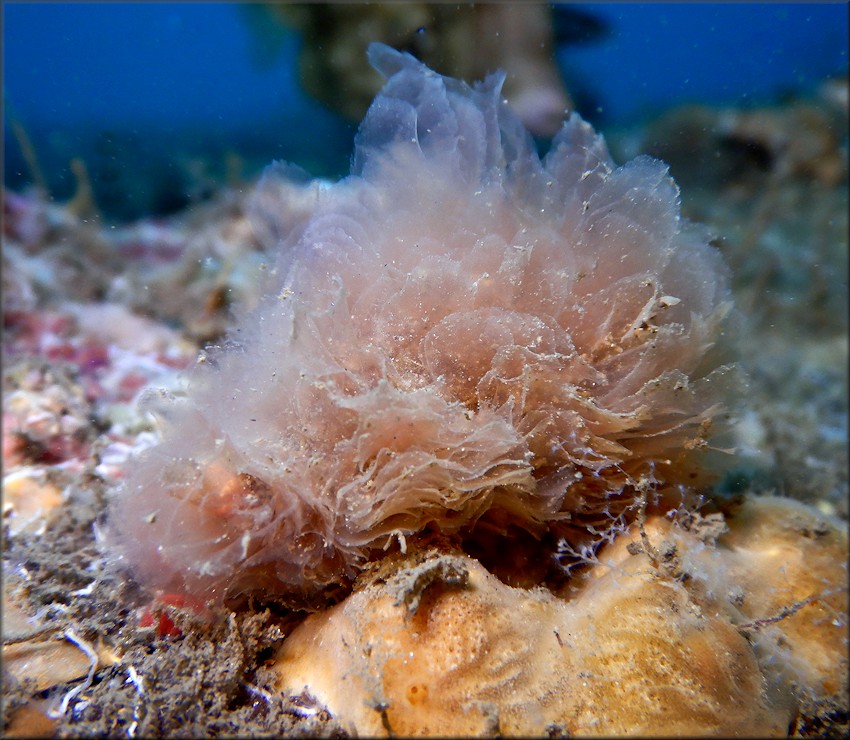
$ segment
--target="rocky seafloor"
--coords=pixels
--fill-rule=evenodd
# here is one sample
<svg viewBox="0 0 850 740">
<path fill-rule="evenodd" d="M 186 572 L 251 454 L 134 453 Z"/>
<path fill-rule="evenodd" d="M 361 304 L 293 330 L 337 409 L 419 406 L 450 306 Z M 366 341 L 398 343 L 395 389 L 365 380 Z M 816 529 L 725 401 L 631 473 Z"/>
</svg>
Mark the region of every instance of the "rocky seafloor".
<svg viewBox="0 0 850 740">
<path fill-rule="evenodd" d="M 268 259 L 245 213 L 251 182 L 240 188 L 222 188 L 207 202 L 175 216 L 113 225 L 98 217 L 94 204 L 55 203 L 40 192 L 3 192 L 3 550 L 4 731 L 7 736 L 95 736 L 343 735 L 348 729 L 311 697 L 279 689 L 280 647 L 306 615 L 272 604 L 254 605 L 209 621 L 177 594 L 146 594 L 128 575 L 110 567 L 99 543 L 106 501 L 121 479 L 128 459 L 157 440 L 153 421 L 137 405 L 146 388 L 177 388 L 181 371 L 195 362 L 204 346 L 218 342 L 231 324 L 230 307 L 258 299 L 252 292 Z M 827 85 L 817 97 L 754 110 L 679 108 L 638 130 L 608 137 L 620 162 L 642 151 L 666 160 L 682 189 L 683 215 L 708 225 L 732 272 L 738 320 L 737 355 L 749 378 L 748 393 L 737 401 L 736 459 L 711 494 L 729 507 L 757 497 L 788 496 L 843 527 L 848 519 L 847 412 L 848 330 L 847 81 Z M 791 712 L 789 735 L 841 735 L 848 729 L 847 679 L 814 698 L 803 698 Z M 473 566 L 451 565 L 452 553 L 412 594 L 432 583 L 487 579 Z M 764 618 L 777 625 L 812 606 L 801 598 Z M 378 730 L 393 730 L 386 705 L 372 707 Z M 592 730 L 553 721 L 551 733 L 578 734 Z M 474 731 L 482 733 L 505 731 L 496 718 Z M 846 636 L 847 613 L 832 616 Z M 422 558 L 404 567 L 422 569 Z M 303 207 L 293 194 L 292 210 Z"/>
</svg>

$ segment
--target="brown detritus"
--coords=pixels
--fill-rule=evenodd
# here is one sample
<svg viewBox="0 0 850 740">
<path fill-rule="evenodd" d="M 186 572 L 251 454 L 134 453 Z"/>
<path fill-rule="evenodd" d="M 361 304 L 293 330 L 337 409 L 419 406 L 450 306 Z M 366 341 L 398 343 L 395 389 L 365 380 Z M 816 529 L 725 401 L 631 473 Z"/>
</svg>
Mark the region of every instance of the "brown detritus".
<svg viewBox="0 0 850 740">
<path fill-rule="evenodd" d="M 278 736 L 284 734 L 329 736 L 340 732 L 321 710 L 314 711 L 300 702 L 282 700 L 270 692 L 262 673 L 256 669 L 257 655 L 280 638 L 267 614 L 232 616 L 218 628 L 206 631 L 196 628 L 178 642 L 157 640 L 153 646 L 133 648 L 124 653 L 121 664 L 105 672 L 100 681 L 110 689 L 102 694 L 99 702 L 76 711 L 72 721 L 66 721 L 62 730 L 70 736 L 110 735 L 131 732 L 141 737 L 202 733 Z"/>
<path fill-rule="evenodd" d="M 204 315 L 210 318 L 228 310 L 231 304 L 229 293 L 229 289 L 225 284 L 220 284 L 212 287 L 207 297 L 204 307 Z"/>
<path fill-rule="evenodd" d="M 403 571 L 403 578 L 393 580 L 396 593 L 395 602 L 396 606 L 405 605 L 410 616 L 416 612 L 425 591 L 431 587 L 446 588 L 465 588 L 468 583 L 468 558 L 442 554 L 438 554 L 433 557 L 426 556 L 426 560 L 418 565 Z"/>
<path fill-rule="evenodd" d="M 381 719 L 381 724 L 386 733 L 387 738 L 391 738 L 396 737 L 396 735 L 393 731 L 388 715 L 387 711 L 389 708 L 388 702 L 384 701 L 375 701 L 370 704 L 371 708 L 379 714 Z"/>
<path fill-rule="evenodd" d="M 789 736 L 795 738 L 836 738 L 847 737 L 850 730 L 850 712 L 846 698 L 847 694 L 846 687 L 844 692 L 828 698 L 815 700 L 804 698 L 799 711 L 789 730 Z"/>
<path fill-rule="evenodd" d="M 819 600 L 836 594 L 847 588 L 842 589 L 831 589 L 783 607 L 774 615 L 757 619 L 747 623 L 736 625 L 739 631 L 744 633 L 758 631 L 773 624 L 775 624 L 791 616 L 804 607 L 814 604 Z M 743 597 L 740 602 L 743 603 Z"/>
<path fill-rule="evenodd" d="M 627 547 L 628 554 L 635 555 L 643 553 L 648 557 L 651 564 L 662 578 L 681 579 L 684 575 L 680 567 L 680 561 L 677 555 L 677 547 L 675 543 L 667 539 L 662 540 L 657 546 L 652 543 L 646 528 L 647 516 L 646 512 L 648 491 L 652 489 L 647 481 L 641 481 L 637 487 L 639 492 L 638 503 L 638 510 L 635 521 L 640 539 L 629 543 Z"/>
<path fill-rule="evenodd" d="M 687 510 L 676 517 L 676 522 L 684 529 L 697 535 L 701 541 L 710 546 L 714 545 L 719 537 L 729 530 L 723 512 L 715 512 L 705 515 L 697 511 Z"/>
</svg>

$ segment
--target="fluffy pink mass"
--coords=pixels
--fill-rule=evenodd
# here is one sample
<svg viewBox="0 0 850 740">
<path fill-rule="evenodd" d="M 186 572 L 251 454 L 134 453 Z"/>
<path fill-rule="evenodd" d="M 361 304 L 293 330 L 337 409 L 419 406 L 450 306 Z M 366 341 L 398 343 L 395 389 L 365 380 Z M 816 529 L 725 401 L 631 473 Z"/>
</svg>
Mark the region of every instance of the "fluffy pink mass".
<svg viewBox="0 0 850 740">
<path fill-rule="evenodd" d="M 567 121 L 541 161 L 528 134 L 500 98 L 501 73 L 473 86 L 437 74 L 407 55 L 373 43 L 369 60 L 389 79 L 360 126 L 351 175 L 334 186 L 299 185 L 312 203 L 298 218 L 283 200 L 283 168 L 270 168 L 256 194 L 255 223 L 276 240 L 277 259 L 258 306 L 243 316 L 228 343 L 191 372 L 185 397 L 159 404 L 163 440 L 136 463 L 110 509 L 112 540 L 139 578 L 150 585 L 217 599 L 260 590 L 268 595 L 309 595 L 349 581 L 366 561 L 392 541 L 429 528 L 472 540 L 480 530 L 490 537 L 520 529 L 538 538 L 551 529 L 603 529 L 633 503 L 640 479 L 663 491 L 688 486 L 699 472 L 697 457 L 720 407 L 729 371 L 711 353 L 730 300 L 724 267 L 702 231 L 680 220 L 677 189 L 663 164 L 645 156 L 615 168 L 602 138 L 575 114 Z"/>
</svg>

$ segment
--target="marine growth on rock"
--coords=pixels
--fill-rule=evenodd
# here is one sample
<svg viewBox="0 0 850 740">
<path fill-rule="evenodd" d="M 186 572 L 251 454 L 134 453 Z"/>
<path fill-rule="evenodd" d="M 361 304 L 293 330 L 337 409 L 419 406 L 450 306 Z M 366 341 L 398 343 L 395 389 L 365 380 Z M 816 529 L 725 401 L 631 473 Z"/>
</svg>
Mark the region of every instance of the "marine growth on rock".
<svg viewBox="0 0 850 740">
<path fill-rule="evenodd" d="M 429 529 L 472 545 L 524 532 L 530 541 L 579 542 L 617 528 L 647 490 L 680 497 L 703 480 L 701 460 L 725 414 L 723 402 L 735 373 L 715 351 L 731 299 L 724 265 L 703 231 L 680 218 L 677 188 L 662 163 L 645 156 L 615 167 L 601 136 L 575 114 L 565 122 L 544 158 L 501 97 L 502 73 L 471 86 L 431 71 L 410 56 L 373 43 L 369 60 L 388 79 L 358 130 L 351 175 L 335 185 L 291 184 L 292 171 L 273 165 L 258 187 L 253 210 L 256 230 L 272 241 L 276 257 L 256 306 L 242 315 L 222 347 L 209 349 L 188 377 L 185 395 L 149 404 L 161 423 L 162 441 L 133 465 L 110 510 L 110 535 L 126 563 L 145 584 L 217 601 L 253 592 L 285 598 L 306 597 L 349 584 L 374 554 Z M 300 205 L 294 210 L 285 199 L 296 188 Z M 554 560 L 554 546 L 538 557 Z"/>
</svg>

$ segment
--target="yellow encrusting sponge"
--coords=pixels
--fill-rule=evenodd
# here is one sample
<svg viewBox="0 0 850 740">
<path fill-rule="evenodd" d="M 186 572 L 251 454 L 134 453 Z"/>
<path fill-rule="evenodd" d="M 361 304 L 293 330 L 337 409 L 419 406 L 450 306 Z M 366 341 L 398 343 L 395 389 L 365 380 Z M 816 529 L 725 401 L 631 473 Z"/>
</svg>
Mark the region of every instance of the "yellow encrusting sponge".
<svg viewBox="0 0 850 740">
<path fill-rule="evenodd" d="M 753 497 L 728 521 L 729 531 L 717 538 L 691 523 L 651 517 L 643 528 L 653 555 L 648 555 L 637 526 L 598 553 L 598 561 L 571 596 L 560 599 L 544 589 L 519 590 L 503 584 L 469 557 L 437 550 L 410 553 L 405 562 L 380 567 L 345 601 L 306 620 L 283 644 L 276 662 L 281 692 L 310 695 L 349 731 L 366 736 L 478 736 L 487 735 L 542 736 L 557 731 L 571 735 L 716 736 L 785 737 L 803 704 L 830 699 L 847 702 L 847 535 L 842 527 L 801 504 L 783 499 Z"/>
</svg>

